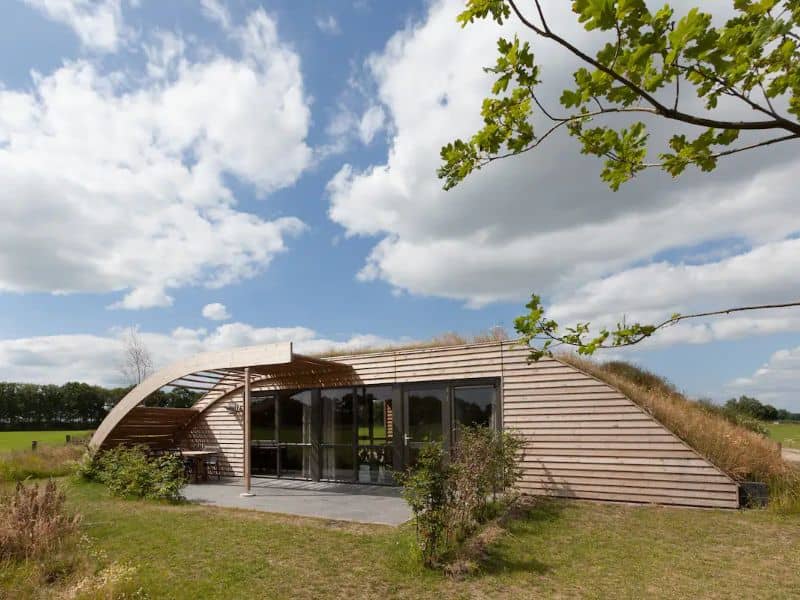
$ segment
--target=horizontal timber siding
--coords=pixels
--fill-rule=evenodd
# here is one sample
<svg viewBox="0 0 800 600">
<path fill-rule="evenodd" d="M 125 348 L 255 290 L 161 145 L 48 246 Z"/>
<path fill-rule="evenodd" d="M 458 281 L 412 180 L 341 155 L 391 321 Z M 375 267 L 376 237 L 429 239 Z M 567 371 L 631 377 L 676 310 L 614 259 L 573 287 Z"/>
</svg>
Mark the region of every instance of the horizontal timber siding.
<svg viewBox="0 0 800 600">
<path fill-rule="evenodd" d="M 189 432 L 184 442 L 191 447 L 216 446 L 220 448 L 219 465 L 221 476 L 243 476 L 243 426 L 241 413 L 236 414 L 226 409 L 227 402 L 242 402 L 243 398 L 241 390 L 237 390 L 225 396 L 226 402 L 215 402 L 203 412 Z"/>
<path fill-rule="evenodd" d="M 639 406 L 612 387 L 570 366 L 549 358 L 528 365 L 526 348 L 508 342 L 501 343 L 390 351 L 377 353 L 334 357 L 329 359 L 352 367 L 358 384 L 400 383 L 487 378 L 501 378 L 502 425 L 525 436 L 527 443 L 520 460 L 523 472 L 520 488 L 525 493 L 595 500 L 652 503 L 706 507 L 734 508 L 738 506 L 738 488 L 735 482 L 679 439 Z M 242 431 L 240 419 L 223 408 L 224 402 L 217 401 L 204 411 L 191 432 L 207 444 L 222 447 L 225 468 L 237 476 L 242 474 Z M 226 401 L 234 397 L 241 400 L 241 389 L 223 397 Z"/>
</svg>

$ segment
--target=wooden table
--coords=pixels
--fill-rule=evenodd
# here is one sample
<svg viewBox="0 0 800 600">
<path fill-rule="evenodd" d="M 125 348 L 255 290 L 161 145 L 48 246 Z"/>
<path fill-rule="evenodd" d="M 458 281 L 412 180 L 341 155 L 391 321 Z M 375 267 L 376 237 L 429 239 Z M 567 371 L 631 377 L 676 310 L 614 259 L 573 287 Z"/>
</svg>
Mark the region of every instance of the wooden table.
<svg viewBox="0 0 800 600">
<path fill-rule="evenodd" d="M 208 475 L 205 463 L 205 458 L 218 454 L 218 452 L 214 450 L 182 450 L 181 453 L 182 457 L 191 458 L 194 464 L 194 482 L 197 483 L 208 480 Z"/>
</svg>

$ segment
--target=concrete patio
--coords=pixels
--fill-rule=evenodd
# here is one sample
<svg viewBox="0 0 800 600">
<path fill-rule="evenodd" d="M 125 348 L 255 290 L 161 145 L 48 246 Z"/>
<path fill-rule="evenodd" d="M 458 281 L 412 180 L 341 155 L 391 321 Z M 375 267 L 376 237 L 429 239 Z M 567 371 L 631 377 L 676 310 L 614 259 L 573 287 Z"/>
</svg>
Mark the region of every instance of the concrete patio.
<svg viewBox="0 0 800 600">
<path fill-rule="evenodd" d="M 400 489 L 395 487 L 317 482 L 277 479 L 254 479 L 252 483 L 252 497 L 239 496 L 244 489 L 242 479 L 225 479 L 201 484 L 189 484 L 183 493 L 189 501 L 223 507 L 246 509 L 327 519 L 397 526 L 411 518 L 411 511 L 407 504 L 400 496 Z"/>
</svg>

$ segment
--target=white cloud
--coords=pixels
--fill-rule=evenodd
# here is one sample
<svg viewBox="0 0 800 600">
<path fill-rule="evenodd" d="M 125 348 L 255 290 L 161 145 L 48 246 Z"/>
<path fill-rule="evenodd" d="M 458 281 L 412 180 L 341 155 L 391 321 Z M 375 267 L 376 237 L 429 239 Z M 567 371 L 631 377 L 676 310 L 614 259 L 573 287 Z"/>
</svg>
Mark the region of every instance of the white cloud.
<svg viewBox="0 0 800 600">
<path fill-rule="evenodd" d="M 320 16 L 315 19 L 315 23 L 318 29 L 322 32 L 331 35 L 337 35 L 341 33 L 341 30 L 338 22 L 332 14 L 325 17 Z"/>
<path fill-rule="evenodd" d="M 202 314 L 206 319 L 221 321 L 230 319 L 231 315 L 224 304 L 218 303 L 211 303 L 204 306 L 202 310 Z"/>
<path fill-rule="evenodd" d="M 100 385 L 119 385 L 125 383 L 119 367 L 122 358 L 125 330 L 119 329 L 104 335 L 79 334 L 47 336 L 0 340 L 0 380 L 41 383 L 60 383 L 77 380 Z M 367 347 L 379 347 L 389 345 L 397 341 L 369 334 L 356 334 L 341 340 L 329 339 L 306 327 L 256 327 L 238 322 L 221 325 L 210 331 L 203 329 L 177 328 L 169 333 L 153 333 L 139 330 L 139 336 L 152 354 L 155 368 L 161 368 L 182 358 L 201 352 L 246 346 L 292 341 L 296 352 L 313 353 L 334 350 L 347 351 Z"/>
<path fill-rule="evenodd" d="M 121 5 L 121 0 L 25 0 L 26 3 L 35 8 L 51 19 L 65 24 L 74 30 L 84 46 L 100 51 L 112 52 L 116 50 L 123 35 L 124 29 Z"/>
<path fill-rule="evenodd" d="M 367 145 L 370 144 L 376 134 L 385 127 L 385 113 L 383 108 L 378 105 L 373 105 L 364 112 L 358 126 L 359 137 L 363 144 Z"/>
<path fill-rule="evenodd" d="M 675 264 L 661 262 L 622 271 L 606 278 L 592 281 L 570 292 L 569 299 L 555 300 L 550 312 L 556 320 L 569 322 L 584 320 L 607 324 L 620 318 L 620 307 L 633 306 L 635 311 L 626 315 L 635 320 L 662 320 L 677 312 L 685 314 L 715 307 L 719 309 L 758 304 L 765 298 L 772 298 L 774 303 L 787 302 L 800 296 L 800 280 L 785 275 L 797 269 L 800 252 L 800 239 L 789 239 L 763 244 L 750 251 L 714 262 L 697 265 Z M 800 312 L 787 309 L 779 313 L 769 312 L 765 318 L 772 319 L 778 313 L 781 320 L 800 318 Z M 723 323 L 719 329 L 733 331 L 735 327 Z M 741 319 L 753 321 L 752 312 Z M 739 321 L 729 319 L 726 323 L 735 323 Z"/>
<path fill-rule="evenodd" d="M 201 0 L 201 7 L 203 15 L 210 20 L 217 23 L 225 30 L 229 30 L 232 25 L 232 20 L 226 5 L 221 0 Z"/>
<path fill-rule="evenodd" d="M 182 36 L 173 32 L 165 31 L 157 31 L 153 33 L 154 43 L 143 45 L 147 63 L 146 68 L 149 76 L 156 79 L 162 79 L 175 77 L 178 68 L 183 60 L 187 45 Z"/>
<path fill-rule="evenodd" d="M 169 290 L 191 285 L 219 287 L 260 274 L 277 254 L 286 251 L 286 239 L 303 231 L 305 225 L 293 216 L 269 220 L 236 209 L 236 198 L 224 179 L 230 175 L 262 196 L 293 184 L 312 161 L 312 152 L 305 140 L 310 124 L 310 99 L 305 95 L 298 56 L 280 41 L 273 19 L 257 9 L 237 31 L 242 56 L 234 57 L 207 50 L 201 62 L 187 59 L 182 40 L 173 34 L 162 35 L 149 50 L 148 78 L 125 72 L 106 72 L 88 60 L 68 62 L 49 75 L 35 74 L 31 91 L 0 90 L 0 291 L 29 292 L 128 292 L 116 307 L 133 309 L 171 304 Z"/>
<path fill-rule="evenodd" d="M 675 182 L 662 173 L 646 173 L 614 194 L 599 179 L 600 162 L 580 155 L 576 142 L 565 136 L 555 137 L 534 153 L 493 164 L 447 193 L 436 175 L 440 146 L 455 138 L 470 135 L 481 126 L 480 106 L 493 78 L 481 69 L 494 61 L 497 37 L 512 35 L 519 27 L 514 19 L 503 30 L 491 22 L 478 22 L 464 30 L 454 21 L 463 4 L 455 0 L 432 1 L 424 20 L 397 33 L 367 64 L 378 91 L 374 103 L 384 107 L 392 134 L 385 162 L 360 170 L 346 164 L 328 183 L 331 219 L 343 226 L 347 235 L 379 238 L 358 276 L 363 280 L 380 280 L 411 294 L 458 299 L 475 308 L 497 301 L 522 302 L 535 290 L 567 316 L 584 321 L 596 315 L 658 312 L 673 305 L 712 306 L 740 299 L 759 303 L 779 300 L 798 289 L 785 275 L 799 266 L 787 237 L 800 230 L 800 214 L 796 207 L 795 179 L 800 164 L 787 147 L 730 160 L 711 176 L 690 173 Z M 754 249 L 751 258 L 714 264 L 704 271 L 660 263 L 637 270 L 660 254 L 679 248 L 693 248 L 721 240 Z M 576 63 L 553 45 L 538 40 L 534 49 L 547 84 L 542 91 L 543 100 L 554 106 Z M 550 23 L 582 48 L 592 46 L 566 4 L 552 3 Z M 601 309 L 584 305 L 602 301 L 584 289 L 620 272 L 624 274 Z M 767 323 L 762 319 L 736 319 L 736 326 L 751 331 Z M 759 260 L 780 259 L 780 265 L 758 268 Z M 683 331 L 697 337 L 697 327 L 679 328 L 668 335 Z M 653 136 L 664 135 L 667 126 L 654 127 Z M 722 326 L 714 324 L 712 335 L 721 335 Z"/>
<path fill-rule="evenodd" d="M 780 350 L 772 355 L 769 360 L 750 377 L 744 377 L 734 380 L 727 385 L 732 394 L 744 394 L 756 397 L 779 408 L 784 408 L 794 412 L 800 412 L 800 347 Z"/>
</svg>

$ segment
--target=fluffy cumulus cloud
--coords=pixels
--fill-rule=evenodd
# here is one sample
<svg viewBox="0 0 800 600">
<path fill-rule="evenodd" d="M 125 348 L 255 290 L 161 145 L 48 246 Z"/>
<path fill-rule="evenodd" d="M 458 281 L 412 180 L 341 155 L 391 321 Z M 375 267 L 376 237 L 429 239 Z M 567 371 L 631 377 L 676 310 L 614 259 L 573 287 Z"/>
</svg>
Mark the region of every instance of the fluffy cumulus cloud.
<svg viewBox="0 0 800 600">
<path fill-rule="evenodd" d="M 117 49 L 125 31 L 123 23 L 121 0 L 23 0 L 29 5 L 35 8 L 54 21 L 62 22 L 73 30 L 84 46 L 98 51 L 111 52 Z"/>
<path fill-rule="evenodd" d="M 620 314 L 669 315 L 671 310 L 795 298 L 800 288 L 786 273 L 797 267 L 797 241 L 790 236 L 800 230 L 800 212 L 796 207 L 794 179 L 800 165 L 788 147 L 743 156 L 725 163 L 712 175 L 689 174 L 676 181 L 661 173 L 646 173 L 614 194 L 599 179 L 600 162 L 580 155 L 576 142 L 567 136 L 554 137 L 535 152 L 485 168 L 451 191 L 444 192 L 436 175 L 440 146 L 457 137 L 470 136 L 481 124 L 479 109 L 492 77 L 481 69 L 494 60 L 498 35 L 511 36 L 517 26 L 513 21 L 503 29 L 490 22 L 479 22 L 463 30 L 454 20 L 464 4 L 455 0 L 432 1 L 424 18 L 396 34 L 381 53 L 368 59 L 367 72 L 377 90 L 375 105 L 383 107 L 391 134 L 386 161 L 361 169 L 345 164 L 328 183 L 329 214 L 350 236 L 373 237 L 377 241 L 359 274 L 361 280 L 379 280 L 412 294 L 453 298 L 476 308 L 497 301 L 521 302 L 533 291 L 543 294 L 561 318 L 582 320 Z M 536 59 L 543 67 L 543 100 L 554 106 L 575 65 L 573 59 L 552 45 L 536 41 Z M 591 48 L 591 42 L 570 13 L 568 3 L 547 5 L 551 25 L 583 47 Z M 726 240 L 736 240 L 696 268 L 686 253 Z M 755 317 L 736 321 L 730 328 L 760 327 Z M 652 123 L 656 139 L 668 132 L 665 124 Z"/>
<path fill-rule="evenodd" d="M 211 320 L 221 321 L 230 319 L 231 316 L 226 306 L 221 303 L 211 303 L 204 306 L 202 310 L 202 316 Z"/>
<path fill-rule="evenodd" d="M 59 335 L 0 340 L 0 380 L 45 383 L 60 383 L 77 380 L 102 385 L 119 385 L 126 382 L 120 368 L 123 357 L 123 340 L 126 332 L 120 328 L 105 335 Z M 155 368 L 161 368 L 182 358 L 201 352 L 280 342 L 292 342 L 295 352 L 314 353 L 335 350 L 343 352 L 357 349 L 391 345 L 397 341 L 369 334 L 358 334 L 339 340 L 327 338 L 306 327 L 255 327 L 246 323 L 235 322 L 221 325 L 211 330 L 179 328 L 167 333 L 139 331 L 139 337 L 152 355 Z"/>
<path fill-rule="evenodd" d="M 772 404 L 779 408 L 785 408 L 795 412 L 800 411 L 800 347 L 785 349 L 775 352 L 766 363 L 750 376 L 736 379 L 728 385 L 728 389 L 735 394 L 745 394 L 757 397 L 761 400 Z"/>
<path fill-rule="evenodd" d="M 260 8 L 232 30 L 239 52 L 228 56 L 203 47 L 188 55 L 186 42 L 177 34 L 163 32 L 148 39 L 146 74 L 123 71 L 108 72 L 91 60 L 68 61 L 51 74 L 35 74 L 29 90 L 0 89 L 0 291 L 85 292 L 126 292 L 114 306 L 131 309 L 171 304 L 170 290 L 189 285 L 222 286 L 259 274 L 286 246 L 286 239 L 303 231 L 303 222 L 289 216 L 270 220 L 237 209 L 237 200 L 229 185 L 231 177 L 263 196 L 294 183 L 311 162 L 313 153 L 305 141 L 310 122 L 309 99 L 305 93 L 298 55 L 280 40 L 275 21 Z"/>
</svg>

